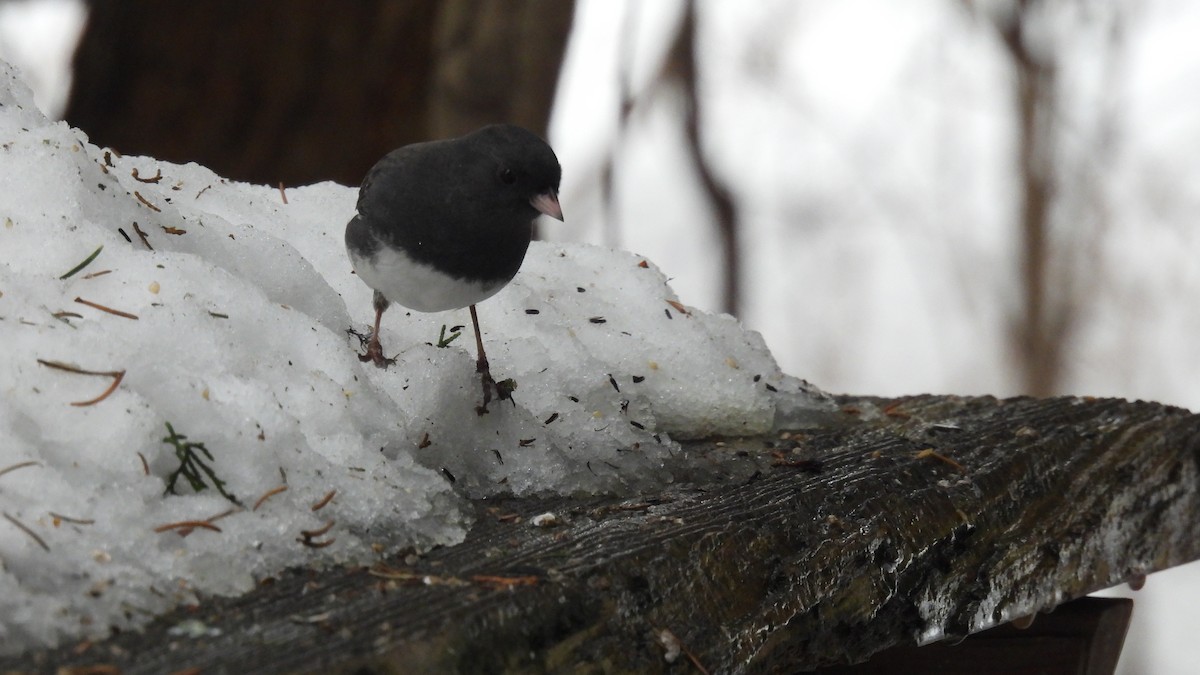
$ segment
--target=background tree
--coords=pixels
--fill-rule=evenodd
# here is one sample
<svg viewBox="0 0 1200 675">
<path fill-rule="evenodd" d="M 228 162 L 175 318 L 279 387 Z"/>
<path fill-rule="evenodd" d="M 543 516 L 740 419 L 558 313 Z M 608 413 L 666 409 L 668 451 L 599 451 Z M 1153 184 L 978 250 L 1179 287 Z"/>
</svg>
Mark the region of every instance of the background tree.
<svg viewBox="0 0 1200 675">
<path fill-rule="evenodd" d="M 409 142 L 459 134 L 490 122 L 509 121 L 544 133 L 574 10 L 572 2 L 546 0 L 506 3 L 501 0 L 426 0 L 331 3 L 318 0 L 254 3 L 226 0 L 198 3 L 181 0 L 91 0 L 89 20 L 75 58 L 75 77 L 65 120 L 86 131 L 95 143 L 176 162 L 197 161 L 228 177 L 258 183 L 295 185 L 330 179 L 353 186 L 384 152 Z"/>
<path fill-rule="evenodd" d="M 1116 126 L 1111 98 L 1098 98 L 1093 119 L 1074 119 L 1063 91 L 1079 73 L 1064 73 L 1070 66 L 1056 42 L 1093 38 L 1108 92 L 1124 40 L 1125 6 L 1118 2 L 1094 4 L 1077 0 L 1022 0 L 985 10 L 975 0 L 964 0 L 965 7 L 991 22 L 1012 68 L 1019 206 L 1016 226 L 1019 231 L 1021 302 L 1011 322 L 1012 345 L 1024 393 L 1041 397 L 1061 393 L 1066 366 L 1065 359 L 1075 330 L 1088 312 L 1087 298 L 1096 290 L 1104 271 L 1097 261 L 1100 241 L 1109 221 L 1109 198 L 1102 176 L 1112 158 Z"/>
</svg>

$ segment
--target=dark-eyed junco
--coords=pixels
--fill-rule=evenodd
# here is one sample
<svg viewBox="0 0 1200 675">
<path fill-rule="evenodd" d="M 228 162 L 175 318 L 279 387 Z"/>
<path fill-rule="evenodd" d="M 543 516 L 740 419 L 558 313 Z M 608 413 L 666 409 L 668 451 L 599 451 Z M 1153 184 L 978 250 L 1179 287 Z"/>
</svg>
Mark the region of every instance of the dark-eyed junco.
<svg viewBox="0 0 1200 675">
<path fill-rule="evenodd" d="M 516 275 L 530 242 L 533 221 L 540 213 L 563 220 L 557 194 L 562 172 L 551 147 L 534 133 L 514 125 L 491 125 L 459 138 L 408 145 L 390 152 L 368 172 L 361 186 L 355 216 L 348 222 L 345 238 L 350 260 L 358 276 L 374 290 L 375 324 L 367 349 L 359 358 L 385 368 L 391 361 L 385 357 L 379 340 L 380 320 L 391 301 L 423 313 L 469 307 L 477 342 L 477 370 L 482 375 L 484 395 L 482 414 L 496 389 L 482 344 L 475 304 L 497 293 Z"/>
</svg>

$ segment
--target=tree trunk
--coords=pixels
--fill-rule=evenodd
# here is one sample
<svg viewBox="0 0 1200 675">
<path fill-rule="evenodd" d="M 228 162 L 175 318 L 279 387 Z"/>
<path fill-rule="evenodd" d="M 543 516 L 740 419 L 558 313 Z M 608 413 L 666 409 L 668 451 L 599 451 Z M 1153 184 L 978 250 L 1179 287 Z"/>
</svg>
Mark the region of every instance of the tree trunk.
<svg viewBox="0 0 1200 675">
<path fill-rule="evenodd" d="M 464 2 L 364 0 L 350 3 L 298 0 L 275 2 L 152 0 L 91 0 L 88 26 L 75 56 L 75 79 L 65 119 L 88 133 L 94 143 L 175 162 L 196 161 L 229 178 L 263 184 L 303 184 L 327 179 L 356 186 L 369 167 L 393 147 L 468 128 L 446 123 L 459 114 L 458 106 L 471 107 L 462 124 L 507 120 L 544 131 L 570 24 L 572 3 L 557 3 L 541 17 L 528 5 L 507 14 L 495 7 L 473 18 Z M 497 81 L 490 64 L 505 64 L 508 78 Z M 482 99 L 444 93 L 476 90 L 490 93 Z M 501 55 L 499 47 L 515 43 L 519 46 Z"/>
</svg>

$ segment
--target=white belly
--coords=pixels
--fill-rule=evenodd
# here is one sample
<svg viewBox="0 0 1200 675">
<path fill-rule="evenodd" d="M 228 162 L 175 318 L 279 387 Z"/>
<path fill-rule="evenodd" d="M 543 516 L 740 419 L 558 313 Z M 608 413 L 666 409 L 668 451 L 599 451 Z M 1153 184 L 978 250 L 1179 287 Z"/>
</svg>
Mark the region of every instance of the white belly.
<svg viewBox="0 0 1200 675">
<path fill-rule="evenodd" d="M 383 246 L 370 258 L 360 257 L 351 252 L 350 257 L 355 272 L 369 287 L 383 294 L 389 301 L 413 310 L 424 312 L 437 312 L 466 307 L 491 297 L 507 284 L 509 280 L 501 280 L 489 283 L 456 279 L 438 271 L 429 265 L 415 261 L 404 253 Z"/>
</svg>

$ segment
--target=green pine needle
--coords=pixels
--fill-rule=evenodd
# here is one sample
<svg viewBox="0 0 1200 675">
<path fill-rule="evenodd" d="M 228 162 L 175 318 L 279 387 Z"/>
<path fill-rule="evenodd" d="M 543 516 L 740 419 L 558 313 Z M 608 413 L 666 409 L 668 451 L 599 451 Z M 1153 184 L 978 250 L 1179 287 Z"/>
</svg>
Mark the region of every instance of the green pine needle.
<svg viewBox="0 0 1200 675">
<path fill-rule="evenodd" d="M 446 335 L 446 325 L 442 324 L 438 341 L 436 345 L 439 348 L 446 348 L 456 339 L 461 336 L 461 327 L 457 326 L 451 329 L 451 334 L 448 338 Z"/>
<path fill-rule="evenodd" d="M 186 436 L 176 432 L 169 421 L 166 425 L 169 435 L 163 438 L 162 442 L 172 445 L 180 462 L 179 467 L 169 475 L 167 485 L 164 494 L 176 494 L 176 483 L 180 476 L 184 477 L 195 492 L 199 492 L 208 488 L 204 476 L 208 477 L 214 487 L 227 499 L 236 504 L 240 504 L 236 497 L 225 490 L 225 482 L 218 478 L 215 472 L 197 453 L 198 450 L 210 462 L 215 462 L 213 455 L 205 447 L 203 443 L 188 441 Z"/>
<path fill-rule="evenodd" d="M 102 244 L 86 258 L 69 271 L 59 277 L 60 280 L 64 280 L 71 277 L 91 263 L 99 255 L 103 248 Z"/>
</svg>

